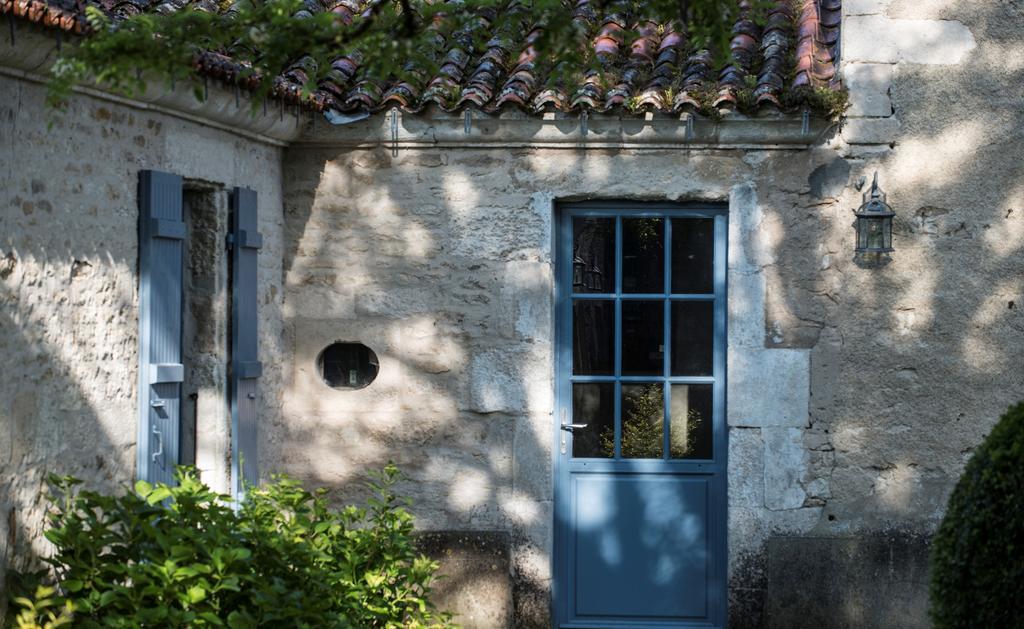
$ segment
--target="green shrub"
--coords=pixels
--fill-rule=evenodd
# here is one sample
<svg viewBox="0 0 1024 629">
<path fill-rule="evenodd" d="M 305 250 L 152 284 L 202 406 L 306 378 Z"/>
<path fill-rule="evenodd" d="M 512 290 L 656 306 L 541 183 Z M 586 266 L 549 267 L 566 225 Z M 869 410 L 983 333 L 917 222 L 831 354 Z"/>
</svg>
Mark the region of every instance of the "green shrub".
<svg viewBox="0 0 1024 629">
<path fill-rule="evenodd" d="M 75 488 L 81 482 L 71 478 L 51 478 L 53 507 L 46 536 L 56 547 L 50 560 L 62 597 L 74 605 L 76 626 L 135 627 L 227 626 L 234 628 L 265 626 L 310 627 L 450 627 L 449 615 L 435 612 L 429 602 L 430 587 L 437 564 L 418 554 L 412 544 L 413 519 L 393 489 L 401 475 L 392 464 L 375 476 L 368 508 L 329 509 L 322 489 L 312 494 L 295 481 L 278 476 L 272 484 L 251 489 L 237 512 L 226 497 L 210 491 L 190 468 L 178 469 L 176 486 L 138 482 L 135 491 L 116 497 Z"/>
<path fill-rule="evenodd" d="M 1024 627 L 1020 605 L 1024 598 L 1024 402 L 1009 409 L 971 458 L 951 497 L 946 515 L 934 539 L 930 591 L 932 620 L 937 628 Z"/>
<path fill-rule="evenodd" d="M 73 617 L 74 607 L 73 603 L 68 600 L 60 601 L 54 597 L 55 592 L 54 588 L 46 586 L 39 586 L 35 589 L 34 598 L 24 597 L 14 597 L 13 601 L 20 610 L 14 619 L 15 626 L 19 629 L 54 629 L 71 625 Z"/>
</svg>

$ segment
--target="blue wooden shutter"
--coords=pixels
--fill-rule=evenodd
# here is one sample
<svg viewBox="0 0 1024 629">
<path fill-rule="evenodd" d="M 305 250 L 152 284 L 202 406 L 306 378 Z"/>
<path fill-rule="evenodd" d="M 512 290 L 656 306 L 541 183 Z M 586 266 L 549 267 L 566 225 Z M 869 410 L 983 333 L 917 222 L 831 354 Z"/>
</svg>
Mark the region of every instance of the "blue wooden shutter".
<svg viewBox="0 0 1024 629">
<path fill-rule="evenodd" d="M 257 453 L 257 425 L 258 379 L 262 371 L 258 356 L 257 319 L 257 282 L 258 251 L 262 244 L 262 237 L 257 230 L 257 197 L 254 190 L 235 187 L 231 195 L 231 232 L 229 236 L 232 266 L 232 351 L 230 388 L 232 420 L 232 475 L 235 494 L 241 498 L 247 484 L 256 484 L 258 480 Z"/>
<path fill-rule="evenodd" d="M 183 221 L 182 180 L 178 175 L 149 170 L 140 172 L 139 191 L 139 223 L 140 329 L 139 352 L 140 357 L 139 386 L 140 420 L 139 424 L 137 474 L 139 478 L 153 482 L 173 482 L 174 466 L 179 463 L 181 393 L 184 371 L 182 360 L 183 253 L 186 228 Z"/>
</svg>

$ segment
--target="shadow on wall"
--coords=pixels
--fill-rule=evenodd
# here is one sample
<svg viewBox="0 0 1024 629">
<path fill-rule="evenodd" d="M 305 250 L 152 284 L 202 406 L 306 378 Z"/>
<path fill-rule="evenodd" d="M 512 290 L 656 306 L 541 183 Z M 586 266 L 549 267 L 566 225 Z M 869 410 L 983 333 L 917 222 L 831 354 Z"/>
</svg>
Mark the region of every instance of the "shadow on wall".
<svg viewBox="0 0 1024 629">
<path fill-rule="evenodd" d="M 832 482 L 835 503 L 827 509 L 839 520 L 855 513 L 877 528 L 893 518 L 916 520 L 930 530 L 938 521 L 963 462 L 1009 404 L 1024 395 L 1024 376 L 1016 366 L 1024 362 L 1021 305 L 1024 283 L 1024 164 L 1008 156 L 1024 153 L 1024 117 L 1019 94 L 1007 90 L 1024 80 L 1024 66 L 988 64 L 988 56 L 1014 50 L 1024 53 L 1010 7 L 973 4 L 960 15 L 981 45 L 962 66 L 901 66 L 891 94 L 901 130 L 892 149 L 849 160 L 851 174 L 817 196 L 808 189 L 791 193 L 791 206 L 765 209 L 782 234 L 769 280 L 768 346 L 814 348 L 814 361 L 830 365 L 826 380 L 812 381 L 811 431 L 826 431 L 837 452 Z M 861 201 L 851 184 L 877 170 L 896 212 L 893 263 L 880 269 L 859 269 L 851 263 L 854 236 L 852 211 Z M 945 88 L 959 88 L 948 98 Z"/>
<path fill-rule="evenodd" d="M 768 546 L 752 570 L 763 574 L 769 597 L 765 605 L 771 626 L 861 626 L 903 618 L 926 625 L 928 539 L 941 519 L 949 495 L 968 458 L 1007 407 L 1024 396 L 1024 314 L 1024 164 L 1013 156 L 1024 154 L 1024 109 L 1020 105 L 1024 65 L 993 61 L 1024 56 L 1019 30 L 1024 13 L 1006 3 L 960 3 L 928 18 L 961 20 L 980 45 L 958 66 L 900 65 L 890 93 L 899 127 L 892 146 L 850 158 L 848 172 L 837 162 L 801 190 L 786 191 L 791 203 L 766 209 L 766 220 L 778 230 L 774 264 L 768 270 L 767 346 L 811 349 L 811 420 L 803 441 L 811 451 L 812 479 L 827 479 L 827 488 L 807 496 L 823 506 L 823 516 L 810 535 L 837 540 L 789 540 Z M 882 269 L 863 269 L 853 265 L 853 211 L 862 201 L 852 184 L 877 170 L 896 214 L 893 262 Z M 848 590 L 838 616 L 815 614 L 807 599 L 807 583 L 829 583 L 820 600 L 834 600 L 840 586 Z M 862 567 L 844 572 L 816 564 L 822 542 L 837 558 L 851 552 L 864 559 Z M 783 556 L 806 565 L 799 583 L 788 581 L 773 568 Z M 896 3 L 887 12 L 893 18 L 923 17 L 910 3 Z M 900 595 L 875 599 L 865 596 L 879 580 Z M 863 544 L 840 539 L 864 534 Z M 908 607 L 917 611 L 917 619 L 906 617 Z"/>
<path fill-rule="evenodd" d="M 413 478 L 406 493 L 413 494 L 421 528 L 512 531 L 517 622 L 546 625 L 551 557 L 551 250 L 552 202 L 557 196 L 725 201 L 733 186 L 760 180 L 766 167 L 733 151 L 667 151 L 645 154 L 608 151 L 402 151 L 393 157 L 387 148 L 356 152 L 296 147 L 289 151 L 286 202 L 286 326 L 295 351 L 295 369 L 285 403 L 287 422 L 274 426 L 263 450 L 284 472 L 332 487 L 339 502 L 362 497 L 357 482 L 365 471 L 394 458 Z M 364 391 L 335 392 L 321 385 L 313 367 L 316 354 L 327 344 L 336 341 L 363 341 L 379 355 L 382 367 L 379 379 Z M 666 160 L 681 160 L 680 169 L 662 167 Z M 650 175 L 641 187 L 631 175 Z"/>
<path fill-rule="evenodd" d="M 525 151 L 509 156 L 483 152 L 403 151 L 393 158 L 386 149 L 355 153 L 293 148 L 287 159 L 285 263 L 287 326 L 295 352 L 294 373 L 285 402 L 290 418 L 265 439 L 265 461 L 275 461 L 282 471 L 330 487 L 339 502 L 363 498 L 358 482 L 366 471 L 393 459 L 412 478 L 405 491 L 412 496 L 420 528 L 510 532 L 516 626 L 547 626 L 552 508 L 551 448 L 552 410 L 551 195 L 539 199 L 527 182 L 544 163 Z M 313 365 L 317 352 L 333 341 L 365 342 L 381 359 L 381 372 L 374 384 L 360 391 L 332 391 L 321 383 Z M 559 167 L 586 169 L 586 154 L 561 154 Z M 609 173 L 591 173 L 598 181 Z"/>
<path fill-rule="evenodd" d="M 517 623 L 546 625 L 551 510 L 550 195 L 534 186 L 576 172 L 596 196 L 635 198 L 636 182 L 621 182 L 604 151 L 506 154 L 371 150 L 352 156 L 301 148 L 288 154 L 284 271 L 288 293 L 287 332 L 295 352 L 286 416 L 263 432 L 264 459 L 309 482 L 330 487 L 337 501 L 363 500 L 362 475 L 392 459 L 412 477 L 405 487 L 424 528 L 511 531 Z M 810 481 L 825 478 L 825 487 L 806 493 L 822 512 L 810 536 L 840 538 L 897 528 L 930 534 L 967 456 L 1010 402 L 1024 396 L 1021 308 L 1024 304 L 1024 164 L 1024 110 L 1010 87 L 1022 84 L 1024 68 L 990 62 L 1021 48 L 1010 7 L 976 3 L 959 15 L 982 44 L 963 66 L 902 66 L 892 95 L 902 130 L 892 151 L 852 158 L 806 188 L 770 191 L 779 204 L 763 208 L 774 255 L 768 274 L 766 345 L 810 349 L 812 358 L 810 423 L 802 438 L 811 455 Z M 132 477 L 135 424 L 134 288 L 99 291 L 97 278 L 79 293 L 74 283 L 103 272 L 134 278 L 134 261 L 106 250 L 55 256 L 44 247 L 20 248 L 7 239 L 0 260 L 0 355 L 26 357 L 0 380 L 0 512 L 5 561 L 18 555 L 21 568 L 41 552 L 39 487 L 49 471 L 115 480 Z M 868 271 L 852 265 L 852 212 L 861 199 L 849 183 L 877 169 L 898 216 L 893 264 Z M 383 360 L 379 381 L 362 392 L 336 392 L 318 382 L 312 358 L 334 340 L 365 341 Z M 114 324 L 76 318 L 89 307 L 62 309 L 66 320 L 50 320 L 47 307 L 18 299 L 29 267 L 57 299 L 109 299 L 99 311 L 120 313 Z M 768 188 L 820 159 L 820 150 L 799 159 L 768 159 L 737 168 L 735 157 L 722 158 L 722 181 L 752 180 Z M 651 200 L 669 190 L 684 197 L 702 192 L 674 181 L 650 181 Z M 706 172 L 716 168 L 716 153 L 676 152 L 666 158 L 693 161 Z M 766 591 L 789 586 L 774 579 L 768 543 L 759 564 Z M 807 613 L 806 603 L 769 608 L 769 623 Z M 852 626 L 863 611 L 843 607 L 832 626 Z M 123 413 L 123 426 L 100 422 L 98 410 Z M 776 558 L 813 556 L 781 544 Z M 103 390 L 81 388 L 103 372 Z"/>
<path fill-rule="evenodd" d="M 559 190 L 589 182 L 595 196 L 636 198 L 635 183 L 622 183 L 606 151 L 564 152 L 403 151 L 392 157 L 386 148 L 349 155 L 338 151 L 296 148 L 288 154 L 285 269 L 289 333 L 296 353 L 288 422 L 273 426 L 265 452 L 286 471 L 332 488 L 338 501 L 360 497 L 353 481 L 392 458 L 413 477 L 408 486 L 422 527 L 508 530 L 531 563 L 512 567 L 544 599 L 549 559 L 551 411 L 548 344 L 550 267 L 550 191 L 538 189 L 538 182 L 562 182 L 565 173 L 587 173 Z M 704 172 L 725 163 L 719 182 L 757 182 L 759 199 L 772 198 L 764 219 L 772 260 L 763 267 L 767 278 L 765 346 L 810 349 L 812 394 L 808 425 L 801 432 L 810 467 L 801 489 L 816 513 L 806 538 L 884 537 L 917 540 L 933 531 L 965 459 L 1007 405 L 1024 394 L 1024 383 L 1012 367 L 1024 361 L 1020 344 L 1024 237 L 1024 166 L 1010 157 L 1024 151 L 1023 113 L 1005 86 L 1021 84 L 1022 68 L 987 64 L 989 56 L 1021 47 L 1002 7 L 976 6 L 963 18 L 982 46 L 963 66 L 902 66 L 892 95 L 902 129 L 892 150 L 862 151 L 846 158 L 821 147 L 796 157 L 747 160 L 681 151 L 666 157 L 693 162 Z M 853 265 L 853 211 L 862 200 L 851 184 L 876 170 L 898 214 L 894 262 L 880 270 Z M 318 384 L 311 356 L 334 340 L 364 341 L 382 357 L 382 378 L 364 393 L 338 394 Z M 684 199 L 709 200 L 677 181 L 650 181 L 650 199 L 663 199 L 666 189 Z M 771 581 L 767 543 L 751 568 L 767 591 L 790 585 Z M 855 625 L 863 610 L 845 609 L 830 618 L 835 627 Z M 770 624 L 806 611 L 796 605 L 770 608 Z M 850 574 L 847 587 L 858 588 L 862 575 Z M 763 591 L 751 603 L 765 613 Z M 807 186 L 786 187 L 802 176 Z"/>
<path fill-rule="evenodd" d="M 6 569 L 37 570 L 49 544 L 43 539 L 45 501 L 42 496 L 48 473 L 67 474 L 89 479 L 94 489 L 113 490 L 133 476 L 136 416 L 135 398 L 134 308 L 130 300 L 132 288 L 117 287 L 124 277 L 133 277 L 129 264 L 112 261 L 109 251 L 91 251 L 87 261 L 73 258 L 70 252 L 55 256 L 43 248 L 15 248 L 9 240 L 5 245 L 6 262 L 0 275 L 0 353 L 11 360 L 0 383 L 0 540 L 3 544 L 0 592 L 6 592 Z M 51 293 L 20 299 L 15 287 L 37 283 L 54 288 Z M 104 291 L 96 288 L 103 280 L 91 276 L 108 273 L 114 278 Z M 71 309 L 49 310 L 45 302 L 52 300 Z M 80 384 L 91 380 L 99 385 L 87 390 Z M 102 406 L 108 421 L 101 422 L 97 410 Z M 118 334 L 125 325 L 132 333 Z M 6 606 L 6 595 L 0 604 Z"/>
</svg>

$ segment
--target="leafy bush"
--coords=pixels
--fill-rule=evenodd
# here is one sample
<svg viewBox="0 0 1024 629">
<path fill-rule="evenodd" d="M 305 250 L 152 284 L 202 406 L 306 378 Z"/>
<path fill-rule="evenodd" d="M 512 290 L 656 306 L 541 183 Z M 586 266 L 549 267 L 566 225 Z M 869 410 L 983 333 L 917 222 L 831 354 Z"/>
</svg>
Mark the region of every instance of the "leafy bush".
<svg viewBox="0 0 1024 629">
<path fill-rule="evenodd" d="M 45 586 L 38 586 L 35 591 L 34 598 L 24 597 L 15 597 L 14 602 L 21 610 L 14 619 L 15 626 L 19 629 L 54 629 L 71 625 L 73 616 L 74 606 L 70 600 L 64 600 L 62 604 L 53 596 L 55 592 L 54 588 Z"/>
<path fill-rule="evenodd" d="M 1024 495 L 1024 402 L 1009 409 L 971 458 L 951 497 L 946 515 L 935 537 L 932 550 L 931 615 L 937 629 L 977 627 L 1021 627 L 1020 605 L 1024 597 Z"/>
<path fill-rule="evenodd" d="M 228 626 L 234 628 L 265 626 L 326 627 L 449 627 L 449 615 L 434 611 L 428 599 L 437 564 L 418 554 L 412 544 L 413 519 L 393 489 L 401 475 L 392 464 L 375 476 L 368 508 L 329 509 L 323 489 L 311 494 L 296 481 L 277 476 L 272 484 L 251 489 L 237 512 L 226 497 L 212 492 L 189 467 L 178 469 L 176 486 L 138 482 L 134 491 L 117 497 L 74 488 L 81 482 L 71 478 L 51 478 L 53 507 L 46 536 L 57 548 L 49 560 L 64 598 L 75 606 L 75 626 L 134 627 Z"/>
</svg>

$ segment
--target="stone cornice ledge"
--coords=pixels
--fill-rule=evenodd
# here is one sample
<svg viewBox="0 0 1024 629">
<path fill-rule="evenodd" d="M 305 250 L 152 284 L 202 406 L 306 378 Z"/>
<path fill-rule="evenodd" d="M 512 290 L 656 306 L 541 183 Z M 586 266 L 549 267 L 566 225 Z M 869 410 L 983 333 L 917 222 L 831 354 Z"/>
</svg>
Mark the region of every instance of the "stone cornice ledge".
<svg viewBox="0 0 1024 629">
<path fill-rule="evenodd" d="M 332 124 L 318 117 L 293 144 L 297 145 L 365 149 L 381 147 L 402 149 L 417 148 L 543 148 L 566 149 L 783 149 L 798 150 L 821 144 L 835 128 L 835 123 L 821 118 L 776 113 L 753 117 L 727 113 L 720 121 L 701 117 L 648 115 L 642 117 L 625 117 L 603 114 L 585 116 L 556 113 L 535 117 L 512 111 L 491 117 L 473 110 L 470 115 L 450 114 L 436 110 L 413 114 L 392 110 L 346 124 Z"/>
<path fill-rule="evenodd" d="M 197 100 L 190 86 L 180 86 L 174 90 L 157 87 L 161 82 L 155 79 L 146 93 L 129 98 L 95 88 L 80 86 L 74 88 L 75 93 L 141 110 L 164 114 L 220 130 L 252 140 L 278 146 L 285 146 L 300 135 L 308 118 L 291 113 L 294 108 L 278 111 L 279 103 L 272 103 L 266 112 L 252 112 L 250 99 L 210 82 L 207 98 L 203 101 Z M 56 59 L 57 43 L 52 33 L 34 25 L 26 25 L 19 22 L 13 43 L 6 38 L 0 38 L 0 75 L 45 85 L 50 68 Z"/>
</svg>

